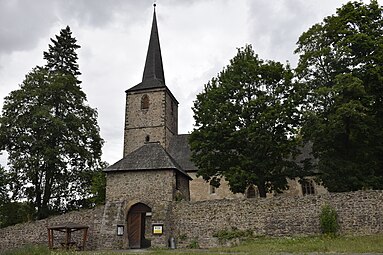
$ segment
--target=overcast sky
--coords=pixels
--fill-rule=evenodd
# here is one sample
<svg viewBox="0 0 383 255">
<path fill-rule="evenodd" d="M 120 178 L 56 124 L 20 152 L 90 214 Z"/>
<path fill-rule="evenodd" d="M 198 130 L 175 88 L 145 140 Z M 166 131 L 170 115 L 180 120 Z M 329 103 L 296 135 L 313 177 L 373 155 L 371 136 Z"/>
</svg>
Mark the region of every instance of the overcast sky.
<svg viewBox="0 0 383 255">
<path fill-rule="evenodd" d="M 141 82 L 149 37 L 153 11 L 153 0 L 33 0 L 0 0 L 0 108 L 3 104 L 3 98 L 13 90 L 18 89 L 26 74 L 37 65 L 44 65 L 43 51 L 47 51 L 50 39 L 68 24 L 81 47 L 78 52 L 83 90 L 87 95 L 89 105 L 98 110 L 98 121 L 105 144 L 103 150 L 103 159 L 111 164 L 122 158 L 125 94 L 125 90 Z M 224 68 L 236 53 L 237 48 L 251 43 L 255 51 L 261 58 L 291 63 L 294 68 L 298 59 L 293 53 L 299 36 L 314 24 L 322 21 L 324 17 L 335 13 L 336 9 L 348 1 L 338 0 L 157 0 L 157 19 L 166 83 L 179 102 L 179 133 L 190 133 L 193 128 L 193 114 L 191 109 L 197 93 L 201 92 L 204 84 Z M 0 158 L 0 165 L 5 165 L 5 155 Z M 383 0 L 378 0 L 381 5 Z"/>
</svg>

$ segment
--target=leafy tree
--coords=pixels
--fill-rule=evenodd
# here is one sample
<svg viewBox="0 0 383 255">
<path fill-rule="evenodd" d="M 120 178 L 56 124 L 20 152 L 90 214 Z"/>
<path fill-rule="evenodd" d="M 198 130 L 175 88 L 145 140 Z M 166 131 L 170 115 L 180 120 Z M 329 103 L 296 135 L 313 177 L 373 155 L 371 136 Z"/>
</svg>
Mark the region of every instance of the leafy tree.
<svg viewBox="0 0 383 255">
<path fill-rule="evenodd" d="M 9 187 L 8 189 L 9 184 L 8 179 L 9 177 L 7 173 L 4 168 L 0 166 L 0 228 L 6 227 L 12 225 L 23 222 L 30 221 L 33 217 L 34 213 L 34 209 L 29 202 L 14 202 L 10 200 L 9 193 Z"/>
<path fill-rule="evenodd" d="M 92 176 L 92 183 L 90 188 L 90 192 L 92 195 L 91 199 L 90 197 L 90 202 L 95 205 L 105 204 L 106 194 L 106 176 L 104 172 L 102 170 L 106 168 L 109 165 L 105 162 L 103 162 L 102 166 L 97 173 Z"/>
<path fill-rule="evenodd" d="M 3 167 L 0 164 L 0 205 L 7 201 L 8 200 L 8 196 L 7 191 L 8 193 L 7 184 L 7 176 L 5 171 Z"/>
<path fill-rule="evenodd" d="M 383 24 L 382 9 L 375 0 L 368 4 L 360 2 L 350 2 L 339 8 L 335 14 L 326 18 L 320 23 L 313 26 L 299 38 L 297 52 L 301 56 L 296 70 L 300 80 L 307 85 L 307 100 L 305 110 L 306 121 L 302 131 L 304 139 L 313 143 L 313 154 L 318 160 L 316 167 L 320 173 L 319 180 L 331 191 L 350 191 L 365 188 L 383 188 L 383 35 Z"/>
<path fill-rule="evenodd" d="M 86 95 L 81 89 L 77 77 L 78 73 L 77 56 L 74 50 L 80 47 L 75 44 L 75 39 L 71 37 L 69 27 L 66 27 L 57 38 L 57 46 L 54 39 L 54 46 L 50 46 L 50 52 L 43 54 L 48 61 L 47 67 L 36 67 L 28 74 L 18 90 L 12 91 L 5 99 L 2 114 L 0 118 L 0 143 L 8 152 L 10 183 L 14 201 L 25 197 L 36 209 L 36 217 L 40 219 L 56 212 L 61 212 L 82 206 L 81 201 L 88 196 L 87 191 L 92 179 L 92 175 L 100 166 L 101 149 L 103 141 L 100 137 L 97 122 L 97 112 L 86 104 Z"/>
<path fill-rule="evenodd" d="M 13 202 L 7 201 L 9 202 L 4 203 L 2 207 L 0 207 L 0 228 L 1 228 L 21 223 L 30 221 L 34 219 L 35 209 L 33 205 L 31 203 L 27 202 Z"/>
<path fill-rule="evenodd" d="M 0 227 L 2 227 L 6 221 L 4 217 L 4 208 L 6 203 L 8 203 L 9 199 L 9 198 L 7 194 L 7 179 L 6 174 L 3 167 L 0 164 Z"/>
<path fill-rule="evenodd" d="M 289 67 L 277 62 L 260 60 L 249 45 L 244 48 L 239 49 L 237 54 L 223 71 L 205 85 L 204 91 L 198 95 L 193 108 L 196 127 L 189 138 L 192 152 L 192 159 L 199 168 L 198 174 L 215 186 L 219 186 L 222 176 L 227 180 L 233 193 L 244 192 L 249 185 L 257 185 L 261 197 L 265 197 L 267 192 L 274 191 L 279 192 L 288 187 L 286 177 L 294 178 L 298 173 L 298 167 L 292 159 L 297 152 L 296 128 L 300 117 L 297 106 L 300 102 L 300 87 L 292 82 L 293 74 Z"/>
</svg>

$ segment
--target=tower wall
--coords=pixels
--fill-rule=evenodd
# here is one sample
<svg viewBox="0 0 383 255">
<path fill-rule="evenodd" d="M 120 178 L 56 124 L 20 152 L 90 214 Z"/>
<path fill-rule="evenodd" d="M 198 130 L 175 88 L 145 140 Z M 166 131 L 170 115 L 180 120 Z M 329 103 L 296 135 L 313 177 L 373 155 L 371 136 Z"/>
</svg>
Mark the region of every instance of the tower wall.
<svg viewBox="0 0 383 255">
<path fill-rule="evenodd" d="M 125 156 L 142 146 L 145 142 L 159 142 L 166 149 L 169 145 L 169 141 L 173 135 L 177 134 L 178 124 L 178 104 L 165 87 L 163 88 L 131 92 L 128 92 L 126 96 L 125 130 L 124 135 L 124 156 Z M 148 98 L 147 105 L 143 105 L 144 96 Z"/>
<path fill-rule="evenodd" d="M 170 93 L 166 93 L 165 98 L 165 103 L 166 101 L 165 108 L 165 122 L 166 126 L 165 131 L 165 150 L 168 150 L 170 141 L 173 135 L 178 135 L 178 102 L 172 97 Z"/>
</svg>

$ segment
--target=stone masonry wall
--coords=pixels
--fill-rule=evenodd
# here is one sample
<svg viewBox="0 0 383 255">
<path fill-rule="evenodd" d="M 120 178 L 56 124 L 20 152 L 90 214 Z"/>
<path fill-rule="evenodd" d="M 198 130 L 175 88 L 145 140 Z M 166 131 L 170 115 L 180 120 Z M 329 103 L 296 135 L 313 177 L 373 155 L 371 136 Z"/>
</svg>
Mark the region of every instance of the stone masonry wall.
<svg viewBox="0 0 383 255">
<path fill-rule="evenodd" d="M 182 200 L 190 201 L 190 193 L 189 178 L 188 178 L 184 175 L 180 173 L 175 173 L 175 182 L 173 190 L 175 191 L 174 198 L 173 200 L 177 201 Z"/>
<path fill-rule="evenodd" d="M 173 181 L 175 183 L 174 170 L 153 170 L 149 171 L 137 171 L 115 172 L 111 174 L 107 174 L 107 178 L 106 200 L 109 201 L 119 201 L 126 200 L 131 201 L 135 200 L 142 201 L 163 201 L 161 200 L 169 201 L 173 201 Z"/>
<path fill-rule="evenodd" d="M 231 229 L 250 230 L 256 235 L 283 236 L 306 235 L 315 235 L 320 234 L 319 217 L 322 206 L 327 203 L 333 206 L 338 213 L 341 234 L 363 235 L 383 233 L 383 191 L 358 191 L 360 192 L 327 194 L 314 196 L 296 197 L 276 197 L 261 199 L 228 199 L 192 202 L 184 201 L 178 202 L 164 201 L 155 203 L 143 200 L 139 201 L 130 200 L 109 202 L 95 209 L 73 212 L 39 221 L 24 224 L 20 224 L 6 228 L 0 229 L 0 250 L 7 249 L 28 244 L 47 244 L 47 226 L 59 224 L 69 221 L 89 225 L 89 236 L 86 249 L 118 249 L 127 247 L 127 236 L 117 237 L 116 232 L 116 224 L 126 224 L 126 215 L 131 205 L 138 202 L 147 203 L 152 210 L 152 215 L 148 222 L 164 224 L 164 235 L 160 236 L 149 235 L 148 238 L 152 239 L 152 246 L 159 247 L 166 247 L 169 237 L 175 237 L 179 247 L 183 247 L 196 240 L 201 248 L 219 246 L 218 239 L 213 235 L 220 230 Z"/>
<path fill-rule="evenodd" d="M 244 198 L 244 195 L 240 193 L 235 194 L 229 190 L 229 186 L 227 181 L 221 179 L 221 184 L 219 188 L 215 188 L 213 193 L 211 185 L 207 182 L 201 177 L 197 177 L 195 172 L 188 172 L 189 176 L 193 179 L 190 183 L 190 200 L 192 201 L 219 200 L 225 198 L 231 199 L 235 199 Z"/>
<path fill-rule="evenodd" d="M 126 97 L 125 127 L 124 142 L 124 156 L 142 146 L 146 141 L 147 136 L 149 136 L 151 142 L 160 142 L 164 148 L 168 148 L 170 140 L 170 138 L 178 133 L 178 104 L 166 88 L 160 88 L 141 92 L 129 92 Z M 141 100 L 145 95 L 149 100 L 149 109 L 141 109 Z"/>
<path fill-rule="evenodd" d="M 227 181 L 223 177 L 219 188 L 212 189 L 211 185 L 207 182 L 201 177 L 197 177 L 195 172 L 188 172 L 189 176 L 193 179 L 190 183 L 190 191 L 191 201 L 200 201 L 222 199 L 226 198 L 229 199 L 239 199 L 244 198 L 247 196 L 242 193 L 235 193 L 231 192 Z M 289 189 L 284 191 L 277 196 L 291 197 L 298 196 L 303 196 L 302 191 L 302 187 L 298 178 L 293 180 L 289 179 L 288 180 Z M 315 194 L 320 195 L 329 193 L 328 192 L 325 187 L 324 187 L 314 182 L 313 183 L 315 190 Z M 273 193 L 268 193 L 266 197 L 274 197 Z M 311 178 L 307 178 L 310 180 Z M 259 196 L 259 194 L 256 195 Z"/>
<path fill-rule="evenodd" d="M 104 208 L 103 205 L 92 209 L 76 211 L 61 215 L 33 222 L 11 226 L 6 228 L 0 229 L 0 251 L 22 246 L 28 244 L 41 244 L 48 245 L 48 236 L 47 227 L 49 226 L 60 225 L 66 222 L 73 222 L 89 226 L 88 233 L 88 239 L 85 249 L 95 249 L 98 245 L 97 237 L 99 234 L 97 224 L 101 221 Z M 54 245 L 58 248 L 60 241 L 57 239 L 64 240 L 64 237 L 59 235 L 61 234 L 54 230 L 55 241 Z M 77 233 L 72 234 L 72 238 L 77 241 L 81 240 L 82 231 L 78 231 Z"/>
<path fill-rule="evenodd" d="M 338 213 L 341 233 L 358 235 L 383 233 L 383 191 L 359 191 L 361 192 L 328 194 L 314 196 L 296 197 L 277 197 L 262 199 L 229 199 L 192 202 L 186 202 L 174 203 L 173 208 L 174 227 L 173 234 L 178 241 L 182 240 L 181 247 L 189 244 L 193 241 L 197 241 L 201 247 L 211 247 L 218 245 L 218 239 L 212 236 L 220 230 L 238 229 L 243 230 L 250 230 L 256 235 L 282 236 L 301 235 L 315 235 L 320 234 L 319 216 L 323 205 L 327 203 L 333 206 Z"/>
<path fill-rule="evenodd" d="M 164 149 L 165 148 L 167 149 L 169 146 L 170 141 L 173 136 L 178 134 L 178 104 L 176 100 L 167 92 L 165 98 L 165 126 L 166 124 L 165 138 L 166 140 Z"/>
<path fill-rule="evenodd" d="M 147 134 L 149 136 L 151 142 L 158 141 L 165 147 L 165 89 L 159 89 L 159 90 L 140 92 L 131 92 L 127 94 L 126 99 L 125 125 L 124 144 L 124 156 L 128 155 L 131 152 L 140 147 L 145 143 Z M 146 95 L 149 99 L 149 109 L 141 109 L 141 98 Z"/>
</svg>

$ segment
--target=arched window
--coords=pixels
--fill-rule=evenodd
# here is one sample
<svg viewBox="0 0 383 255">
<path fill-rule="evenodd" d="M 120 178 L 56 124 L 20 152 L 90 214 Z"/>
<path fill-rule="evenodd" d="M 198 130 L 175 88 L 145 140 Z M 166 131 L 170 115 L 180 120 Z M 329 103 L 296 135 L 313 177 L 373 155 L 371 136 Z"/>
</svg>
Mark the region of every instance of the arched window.
<svg viewBox="0 0 383 255">
<path fill-rule="evenodd" d="M 149 108 L 149 99 L 148 95 L 144 95 L 143 97 L 142 95 L 141 102 L 141 109 L 144 110 L 148 110 Z"/>
<path fill-rule="evenodd" d="M 249 186 L 246 192 L 246 197 L 249 198 L 255 198 L 257 195 L 257 193 L 255 189 L 254 185 L 250 185 L 252 186 Z"/>
<path fill-rule="evenodd" d="M 301 181 L 302 193 L 304 196 L 307 195 L 315 194 L 315 189 L 314 184 L 312 180 L 303 180 Z"/>
</svg>

